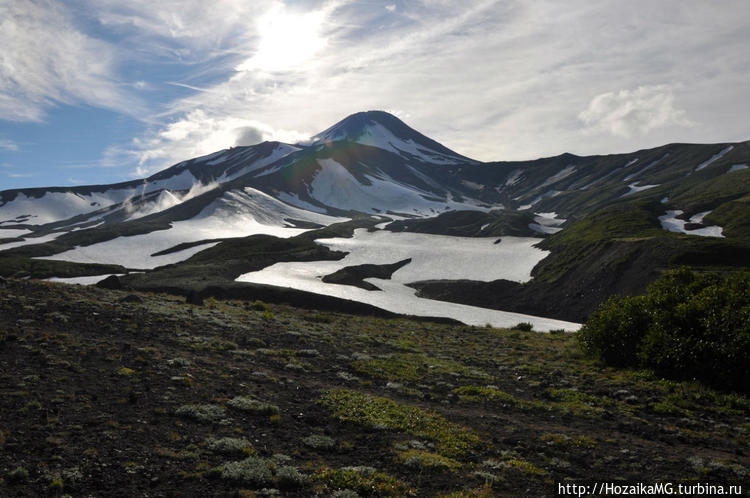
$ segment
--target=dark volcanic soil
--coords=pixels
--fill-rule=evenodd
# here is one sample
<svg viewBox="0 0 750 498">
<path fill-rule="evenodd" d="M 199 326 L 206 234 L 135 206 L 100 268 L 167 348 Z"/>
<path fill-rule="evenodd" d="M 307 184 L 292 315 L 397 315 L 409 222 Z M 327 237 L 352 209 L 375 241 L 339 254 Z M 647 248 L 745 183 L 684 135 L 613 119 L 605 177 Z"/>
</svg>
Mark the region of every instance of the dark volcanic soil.
<svg viewBox="0 0 750 498">
<path fill-rule="evenodd" d="M 364 279 L 369 278 L 390 279 L 394 272 L 411 262 L 411 257 L 391 264 L 368 264 L 348 266 L 328 275 L 323 276 L 322 281 L 326 283 L 331 283 L 355 286 L 371 291 L 382 290 L 371 283 L 365 281 Z"/>
<path fill-rule="evenodd" d="M 179 297 L 17 280 L 0 281 L 0 496 L 334 496 L 461 496 L 556 496 L 558 483 L 610 482 L 743 484 L 743 493 L 749 491 L 750 404 L 746 398 L 716 392 L 695 384 L 661 381 L 644 372 L 603 368 L 581 356 L 571 335 L 499 330 L 314 311 L 254 302 L 205 300 L 203 306 L 188 305 Z M 236 408 L 238 395 L 253 398 L 249 411 Z"/>
</svg>

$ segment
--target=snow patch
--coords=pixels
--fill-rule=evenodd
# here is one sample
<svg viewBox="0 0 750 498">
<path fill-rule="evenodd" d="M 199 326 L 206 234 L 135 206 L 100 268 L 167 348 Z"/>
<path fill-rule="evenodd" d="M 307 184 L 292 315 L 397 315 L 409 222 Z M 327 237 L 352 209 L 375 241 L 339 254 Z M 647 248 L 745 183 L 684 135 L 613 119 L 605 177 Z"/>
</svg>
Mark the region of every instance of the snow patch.
<svg viewBox="0 0 750 498">
<path fill-rule="evenodd" d="M 677 217 L 683 214 L 683 210 L 668 210 L 665 215 L 659 217 L 662 228 L 671 232 L 710 237 L 724 237 L 722 233 L 722 227 L 718 226 L 710 226 L 692 230 L 688 230 L 684 227 L 688 222 Z M 690 218 L 689 223 L 702 223 L 703 217 L 711 211 L 697 213 L 697 214 Z"/>
<path fill-rule="evenodd" d="M 223 156 L 227 151 L 228 153 L 228 149 L 223 149 L 212 153 L 192 159 L 196 162 L 207 162 L 219 157 Z"/>
<path fill-rule="evenodd" d="M 646 185 L 638 186 L 639 181 L 628 185 L 630 190 L 621 196 L 622 197 L 628 196 L 645 190 L 659 186 L 659 184 L 650 185 Z"/>
<path fill-rule="evenodd" d="M 383 212 L 387 211 L 410 212 L 420 215 L 433 215 L 449 209 L 465 209 L 486 211 L 489 209 L 473 204 L 454 201 L 450 198 L 442 201 L 428 199 L 432 194 L 399 184 L 390 179 L 384 180 L 370 176 L 365 176 L 370 185 L 362 184 L 340 164 L 332 159 L 319 159 L 320 168 L 310 185 L 310 196 L 323 204 L 342 210 L 354 210 L 362 212 Z"/>
<path fill-rule="evenodd" d="M 287 204 L 259 190 L 247 187 L 241 190 L 235 190 L 227 192 L 221 197 L 210 204 L 193 219 L 199 220 L 209 218 L 230 219 L 235 216 L 250 217 L 263 225 L 283 227 L 287 225 L 286 219 L 292 219 L 310 222 L 325 226 L 334 223 L 348 221 L 349 218 L 336 217 L 310 211 Z"/>
<path fill-rule="evenodd" d="M 347 220 L 302 210 L 284 203 L 260 191 L 250 188 L 237 191 L 230 191 L 204 208 L 197 216 L 189 220 L 173 222 L 171 228 L 140 235 L 121 237 L 104 242 L 74 249 L 46 258 L 65 261 L 119 264 L 129 268 L 148 269 L 185 260 L 194 254 L 215 244 L 207 243 L 177 252 L 159 256 L 151 255 L 182 243 L 222 238 L 243 237 L 255 234 L 266 234 L 284 238 L 304 233 L 307 229 L 290 228 L 286 219 L 307 221 L 324 225 Z"/>
<path fill-rule="evenodd" d="M 557 218 L 557 214 L 554 212 L 550 212 L 546 213 L 535 213 L 534 223 L 528 225 L 530 229 L 538 233 L 549 234 L 553 234 L 562 230 L 562 228 L 558 226 L 564 223 L 566 219 Z"/>
<path fill-rule="evenodd" d="M 534 223 L 528 224 L 529 228 L 538 233 L 553 234 L 562 230 L 562 228 L 558 226 L 565 223 L 566 219 L 558 218 L 556 212 L 549 212 L 545 213 L 535 213 Z"/>
<path fill-rule="evenodd" d="M 375 122 L 367 125 L 359 136 L 353 139 L 357 143 L 374 147 L 401 155 L 409 154 L 422 162 L 440 164 L 454 164 L 468 162 L 464 159 L 432 150 L 409 139 L 405 140 L 397 137 L 386 127 L 379 123 Z M 345 138 L 345 134 L 335 126 L 330 128 L 314 138 L 312 146 L 329 141 L 336 141 Z"/>
<path fill-rule="evenodd" d="M 23 246 L 28 245 L 45 243 L 51 241 L 55 239 L 64 233 L 58 232 L 53 233 L 38 237 L 27 237 L 22 241 L 20 241 L 3 244 L 0 246 L 0 250 L 5 250 Z"/>
<path fill-rule="evenodd" d="M 65 278 L 59 277 L 52 277 L 44 280 L 54 282 L 65 283 L 69 284 L 88 285 L 93 285 L 113 275 L 116 276 L 122 276 L 125 274 L 106 274 L 104 275 L 89 276 L 79 277 L 69 277 Z"/>
<path fill-rule="evenodd" d="M 706 211 L 700 212 L 690 217 L 689 222 L 691 223 L 702 224 L 705 217 L 707 215 L 712 211 L 710 210 Z"/>
<path fill-rule="evenodd" d="M 736 164 L 731 166 L 727 172 L 728 173 L 730 173 L 749 168 L 747 164 Z"/>
<path fill-rule="evenodd" d="M 297 194 L 293 193 L 285 192 L 281 192 L 277 194 L 278 199 L 286 203 L 296 207 L 317 213 L 325 213 L 326 210 L 323 208 L 312 204 L 299 198 Z"/>
<path fill-rule="evenodd" d="M 665 155 L 658 159 L 650 163 L 643 168 L 627 176 L 622 180 L 626 182 L 640 175 L 665 159 L 671 154 L 665 152 Z"/>
<path fill-rule="evenodd" d="M 559 181 L 573 174 L 576 170 L 576 166 L 569 166 L 555 174 L 550 177 L 541 184 L 536 188 L 543 188 Z"/>
<path fill-rule="evenodd" d="M 32 233 L 29 229 L 14 229 L 0 228 L 0 239 L 9 238 L 13 238 L 22 236 L 27 234 Z"/>
<path fill-rule="evenodd" d="M 171 177 L 164 179 L 150 181 L 144 180 L 142 185 L 138 190 L 138 194 L 142 196 L 142 195 L 162 189 L 177 190 L 188 190 L 198 181 L 187 168 L 179 173 Z"/>
<path fill-rule="evenodd" d="M 562 228 L 556 227 L 547 226 L 536 223 L 531 223 L 527 226 L 535 232 L 545 234 L 553 234 L 558 232 L 562 230 Z"/>
<path fill-rule="evenodd" d="M 527 210 L 531 208 L 540 201 L 544 199 L 556 197 L 562 193 L 562 191 L 554 190 L 550 190 L 538 196 L 528 204 L 523 205 L 518 208 L 518 210 Z"/>
<path fill-rule="evenodd" d="M 78 215 L 92 213 L 122 203 L 127 203 L 138 197 L 142 198 L 147 194 L 161 190 L 177 191 L 182 190 L 190 190 L 197 182 L 196 178 L 186 169 L 169 178 L 150 181 L 145 180 L 140 185 L 121 188 L 114 188 L 83 193 L 77 193 L 74 189 L 64 192 L 55 192 L 47 191 L 40 197 L 30 197 L 22 192 L 17 194 L 16 198 L 0 206 L 0 223 L 9 222 L 15 220 L 19 223 L 34 225 L 41 225 L 68 219 Z M 169 202 L 167 197 L 160 202 Z"/>
<path fill-rule="evenodd" d="M 287 156 L 292 153 L 302 149 L 292 145 L 279 143 L 268 156 L 256 160 L 244 167 L 236 171 L 229 175 L 225 173 L 217 180 L 223 182 L 229 181 L 252 172 L 260 170 Z M 265 176 L 278 170 L 282 166 L 278 166 L 263 172 L 256 176 Z"/>
<path fill-rule="evenodd" d="M 46 192 L 40 197 L 27 196 L 23 193 L 18 193 L 15 199 L 0 206 L 0 220 L 7 222 L 18 219 L 20 223 L 32 225 L 41 225 L 62 220 L 81 214 L 92 212 L 126 199 L 134 194 L 135 189 L 131 189 L 113 190 L 88 194 L 78 194 L 74 192 Z"/>
<path fill-rule="evenodd" d="M 154 201 L 142 205 L 137 208 L 132 207 L 132 200 L 125 201 L 123 208 L 130 213 L 125 220 L 131 220 L 157 213 L 175 206 L 212 190 L 220 185 L 215 182 L 204 184 L 196 181 L 187 192 L 183 193 L 170 191 L 165 189 L 160 192 Z"/>
<path fill-rule="evenodd" d="M 586 190 L 595 184 L 608 178 L 614 175 L 624 168 L 618 167 L 602 177 L 597 178 L 582 187 L 579 188 L 579 190 Z"/>
<path fill-rule="evenodd" d="M 471 189 L 476 190 L 481 190 L 483 187 L 483 185 L 473 182 L 467 180 L 463 180 L 462 179 L 461 184 Z"/>
<path fill-rule="evenodd" d="M 732 145 L 730 145 L 700 164 L 696 167 L 695 171 L 699 171 L 710 165 L 712 163 L 720 159 L 734 148 Z"/>
<path fill-rule="evenodd" d="M 220 151 L 223 153 L 218 154 L 215 159 L 209 160 L 211 161 L 206 161 L 205 164 L 209 166 L 214 166 L 226 161 L 225 153 L 223 152 L 227 152 L 226 150 L 224 151 Z"/>
<path fill-rule="evenodd" d="M 531 269 L 549 253 L 532 246 L 541 240 L 535 238 L 503 237 L 501 244 L 495 244 L 496 238 L 472 238 L 383 231 L 370 232 L 358 228 L 351 239 L 340 238 L 320 240 L 316 242 L 334 250 L 348 252 L 347 256 L 339 261 L 322 261 L 295 263 L 278 263 L 262 270 L 241 275 L 237 280 L 287 287 L 364 302 L 393 312 L 424 316 L 440 316 L 453 318 L 472 325 L 512 326 L 521 321 L 530 321 L 538 331 L 559 328 L 575 331 L 580 325 L 571 323 L 420 298 L 415 295 L 415 290 L 406 286 L 409 282 L 431 279 L 467 279 L 487 281 L 501 278 L 521 282 L 531 279 Z M 366 279 L 383 290 L 380 292 L 368 291 L 350 286 L 323 283 L 320 278 L 347 266 L 362 264 L 387 264 L 411 257 L 413 261 L 394 273 L 391 280 Z"/>
<path fill-rule="evenodd" d="M 520 180 L 523 173 L 523 170 L 519 169 L 516 169 L 510 173 L 505 182 L 505 186 L 513 186 L 517 184 Z"/>
</svg>

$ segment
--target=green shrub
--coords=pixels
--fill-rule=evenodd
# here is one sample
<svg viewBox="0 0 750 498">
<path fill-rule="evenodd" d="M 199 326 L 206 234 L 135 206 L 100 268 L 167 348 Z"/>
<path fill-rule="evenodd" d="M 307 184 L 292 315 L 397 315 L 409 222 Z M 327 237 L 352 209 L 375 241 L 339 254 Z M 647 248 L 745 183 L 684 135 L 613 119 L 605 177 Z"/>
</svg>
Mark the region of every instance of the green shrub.
<svg viewBox="0 0 750 498">
<path fill-rule="evenodd" d="M 327 436 L 319 435 L 311 435 L 302 439 L 305 445 L 313 449 L 328 450 L 335 448 L 336 443 L 334 439 Z"/>
<path fill-rule="evenodd" d="M 405 465 L 405 466 L 422 470 L 444 470 L 455 471 L 461 467 L 461 463 L 455 460 L 438 454 L 416 449 L 411 449 L 397 454 L 397 460 Z"/>
<path fill-rule="evenodd" d="M 517 330 L 529 332 L 533 330 L 533 324 L 529 322 L 521 322 L 512 327 L 512 329 Z"/>
<path fill-rule="evenodd" d="M 227 402 L 230 407 L 255 414 L 262 415 L 274 415 L 279 414 L 279 410 L 278 406 L 243 396 L 238 396 Z"/>
<path fill-rule="evenodd" d="M 464 386 L 453 389 L 453 393 L 457 394 L 462 401 L 472 402 L 491 401 L 507 403 L 513 405 L 518 404 L 518 400 L 509 394 L 493 387 L 469 386 Z"/>
<path fill-rule="evenodd" d="M 750 284 L 750 277 L 744 273 L 735 273 L 725 276 L 714 274 L 697 274 L 685 268 L 667 272 L 648 287 L 646 295 L 626 298 L 613 297 L 598 308 L 579 331 L 579 342 L 584 350 L 615 366 L 635 366 L 653 369 L 657 374 L 674 379 L 696 379 L 724 389 L 748 392 L 750 388 Z"/>
<path fill-rule="evenodd" d="M 651 319 L 648 312 L 645 296 L 625 297 L 613 296 L 608 301 L 592 314 L 579 332 L 579 340 L 584 350 L 596 353 L 602 360 L 611 365 L 618 366 L 632 366 L 637 364 L 639 347 L 648 329 Z"/>
<path fill-rule="evenodd" d="M 296 467 L 290 466 L 281 466 L 276 471 L 276 479 L 280 487 L 285 489 L 301 487 L 306 484 L 308 480 L 308 476 L 300 472 Z"/>
<path fill-rule="evenodd" d="M 597 446 L 596 440 L 591 437 L 583 435 L 571 436 L 558 433 L 543 433 L 540 439 L 553 447 L 566 449 L 571 448 L 582 448 L 591 449 Z"/>
<path fill-rule="evenodd" d="M 250 308 L 257 311 L 270 311 L 271 309 L 269 305 L 264 302 L 260 300 L 256 300 L 255 302 L 250 305 Z"/>
<path fill-rule="evenodd" d="M 226 417 L 226 412 L 223 406 L 210 404 L 202 405 L 189 404 L 191 405 L 181 405 L 175 412 L 175 414 L 182 417 L 189 418 L 202 422 L 208 423 L 215 422 L 219 422 Z"/>
<path fill-rule="evenodd" d="M 317 471 L 312 477 L 315 482 L 319 483 L 329 492 L 349 490 L 356 495 L 349 494 L 349 496 L 360 496 L 393 497 L 414 496 L 415 492 L 404 483 L 389 475 L 366 467 L 346 467 L 339 469 L 323 468 Z M 347 496 L 345 493 L 338 496 Z"/>
<path fill-rule="evenodd" d="M 224 437 L 219 439 L 209 439 L 206 441 L 208 450 L 215 453 L 232 455 L 230 454 L 243 454 L 252 452 L 252 444 L 247 439 L 241 438 Z"/>
<path fill-rule="evenodd" d="M 220 469 L 221 478 L 243 484 L 260 486 L 272 484 L 274 472 L 274 465 L 271 460 L 255 456 L 251 456 L 241 461 L 225 463 Z"/>
</svg>

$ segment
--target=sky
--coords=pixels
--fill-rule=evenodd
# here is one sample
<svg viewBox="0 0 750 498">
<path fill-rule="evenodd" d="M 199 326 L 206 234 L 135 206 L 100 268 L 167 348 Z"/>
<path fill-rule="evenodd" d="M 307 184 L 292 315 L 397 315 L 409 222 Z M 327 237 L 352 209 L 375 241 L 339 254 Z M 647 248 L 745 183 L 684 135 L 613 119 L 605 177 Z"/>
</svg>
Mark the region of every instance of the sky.
<svg viewBox="0 0 750 498">
<path fill-rule="evenodd" d="M 746 0 L 597 0 L 406 0 L 211 0 L 0 0 L 0 189 L 110 183 L 144 177 L 183 160 L 229 147 L 273 140 L 295 143 L 307 139 L 354 112 L 377 109 L 391 112 L 417 130 L 461 154 L 483 161 L 532 159 L 568 152 L 583 155 L 628 152 L 672 142 L 716 143 L 750 140 L 750 2 Z"/>
</svg>

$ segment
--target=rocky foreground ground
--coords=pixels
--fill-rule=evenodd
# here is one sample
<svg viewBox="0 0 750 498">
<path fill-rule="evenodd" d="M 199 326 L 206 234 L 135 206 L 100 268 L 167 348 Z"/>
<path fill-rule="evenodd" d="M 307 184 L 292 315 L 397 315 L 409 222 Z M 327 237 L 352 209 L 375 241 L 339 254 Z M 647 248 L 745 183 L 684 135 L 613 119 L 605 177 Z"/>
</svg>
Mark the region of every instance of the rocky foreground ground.
<svg viewBox="0 0 750 498">
<path fill-rule="evenodd" d="M 207 300 L 200 306 L 185 303 L 184 298 L 13 279 L 0 281 L 0 496 L 449 496 L 556 496 L 561 484 L 588 484 L 596 482 L 742 485 L 745 495 L 750 491 L 750 403 L 746 397 L 714 391 L 696 384 L 659 380 L 647 372 L 605 368 L 580 354 L 574 335 L 470 327 L 430 322 L 348 315 L 253 302 Z"/>
</svg>

